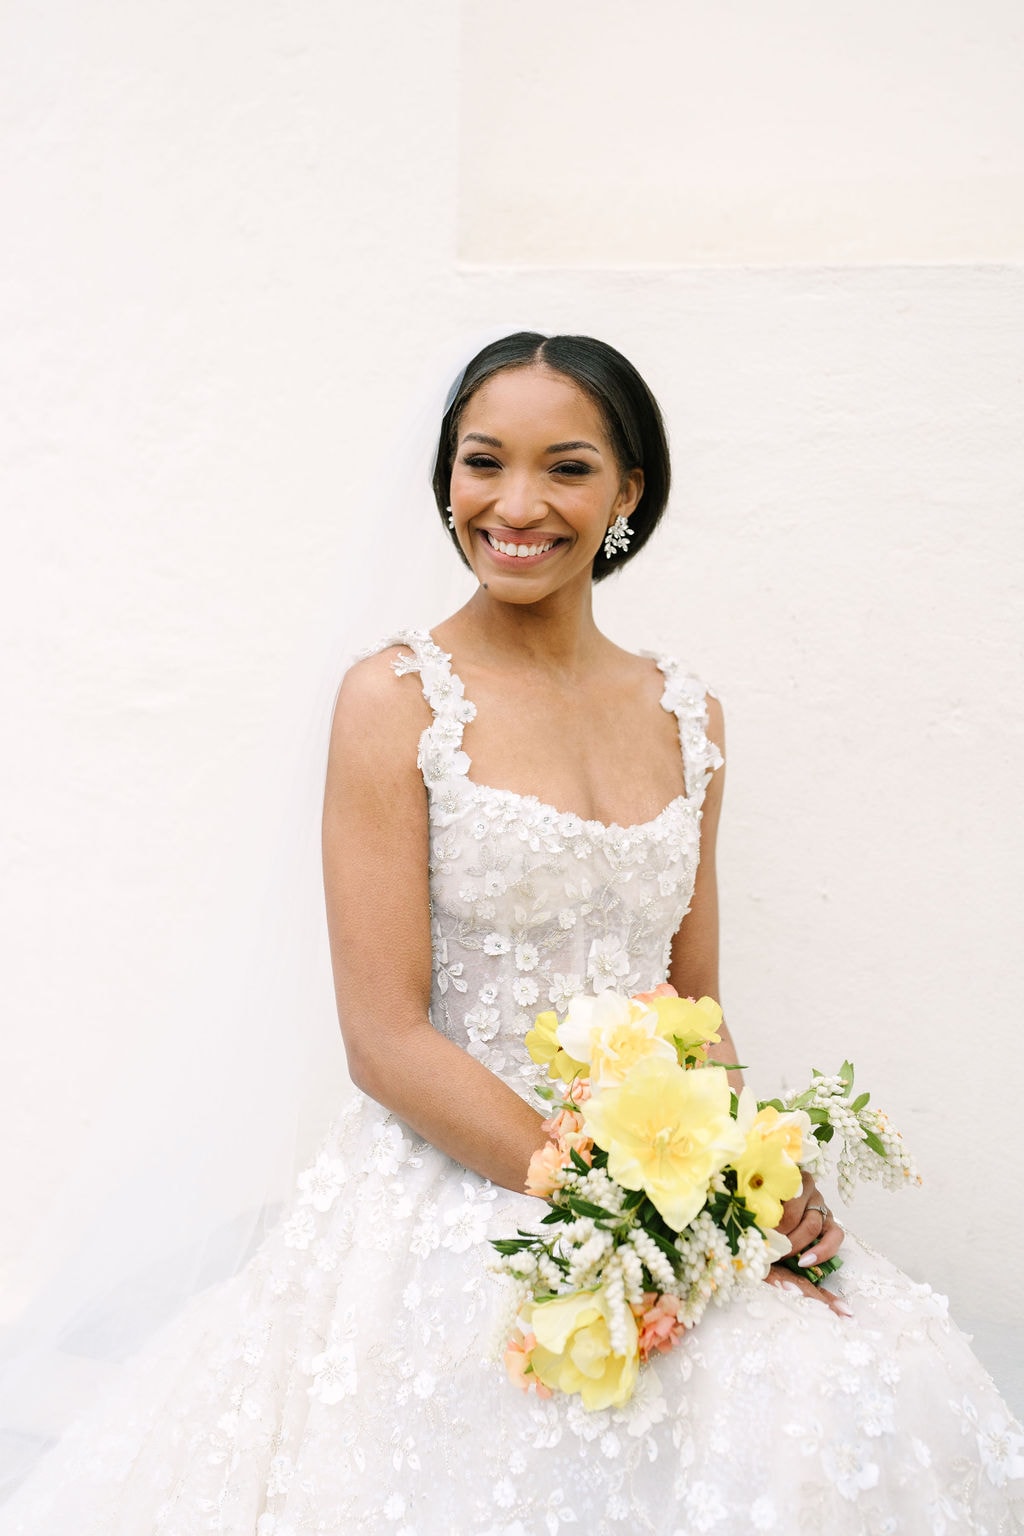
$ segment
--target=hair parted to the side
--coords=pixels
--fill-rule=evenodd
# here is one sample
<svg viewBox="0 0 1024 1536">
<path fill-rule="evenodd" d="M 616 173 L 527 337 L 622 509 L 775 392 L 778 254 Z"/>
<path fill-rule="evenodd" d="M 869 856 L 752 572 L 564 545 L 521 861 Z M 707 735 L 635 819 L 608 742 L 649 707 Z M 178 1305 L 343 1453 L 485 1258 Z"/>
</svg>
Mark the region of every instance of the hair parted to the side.
<svg viewBox="0 0 1024 1536">
<path fill-rule="evenodd" d="M 518 332 L 487 345 L 471 359 L 456 383 L 442 419 L 432 481 L 438 513 L 463 563 L 467 563 L 454 531 L 448 527 L 451 471 L 457 447 L 460 419 L 468 401 L 482 384 L 498 372 L 540 363 L 574 381 L 600 409 L 622 473 L 638 467 L 644 471 L 644 490 L 629 519 L 630 541 L 628 551 L 615 551 L 610 559 L 600 552 L 593 563 L 593 579 L 597 582 L 617 570 L 634 557 L 650 537 L 665 511 L 670 485 L 670 461 L 666 434 L 660 409 L 648 386 L 632 364 L 618 350 L 592 337 L 565 335 L 547 337 L 535 332 Z"/>
</svg>

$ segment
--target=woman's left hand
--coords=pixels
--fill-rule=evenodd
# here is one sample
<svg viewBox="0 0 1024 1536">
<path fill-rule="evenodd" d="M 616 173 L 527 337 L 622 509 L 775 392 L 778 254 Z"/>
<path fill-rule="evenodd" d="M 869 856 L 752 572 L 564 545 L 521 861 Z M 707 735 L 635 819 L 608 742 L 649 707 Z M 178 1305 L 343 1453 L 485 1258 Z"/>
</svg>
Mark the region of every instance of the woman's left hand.
<svg viewBox="0 0 1024 1536">
<path fill-rule="evenodd" d="M 801 1193 L 784 1203 L 782 1217 L 776 1229 L 790 1240 L 792 1252 L 799 1255 L 803 1268 L 822 1263 L 836 1255 L 845 1237 L 844 1229 L 834 1218 L 825 1201 L 810 1175 L 803 1172 Z"/>
</svg>

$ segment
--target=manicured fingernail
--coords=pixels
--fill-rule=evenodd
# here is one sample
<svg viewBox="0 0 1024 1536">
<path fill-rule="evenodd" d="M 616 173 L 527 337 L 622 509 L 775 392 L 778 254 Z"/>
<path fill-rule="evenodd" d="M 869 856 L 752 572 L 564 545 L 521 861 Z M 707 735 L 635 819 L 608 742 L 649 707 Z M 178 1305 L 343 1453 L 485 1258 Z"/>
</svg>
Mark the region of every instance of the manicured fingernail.
<svg viewBox="0 0 1024 1536">
<path fill-rule="evenodd" d="M 806 1268 L 813 1265 L 817 1262 L 817 1256 L 816 1251 L 812 1250 L 802 1254 L 798 1260 L 798 1266 L 802 1268 Z"/>
<path fill-rule="evenodd" d="M 835 1301 L 833 1304 L 834 1310 L 846 1317 L 851 1318 L 854 1316 L 852 1309 L 842 1301 Z"/>
</svg>

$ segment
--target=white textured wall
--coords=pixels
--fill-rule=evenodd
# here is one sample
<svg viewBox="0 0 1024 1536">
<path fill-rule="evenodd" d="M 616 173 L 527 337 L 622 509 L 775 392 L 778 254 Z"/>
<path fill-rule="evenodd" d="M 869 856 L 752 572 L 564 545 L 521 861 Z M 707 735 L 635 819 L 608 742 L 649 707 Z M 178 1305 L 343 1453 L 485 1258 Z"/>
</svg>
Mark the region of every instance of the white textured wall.
<svg viewBox="0 0 1024 1536">
<path fill-rule="evenodd" d="M 395 403 L 453 336 L 497 323 L 595 332 L 631 354 L 664 401 L 676 456 L 675 511 L 656 548 L 600 600 L 615 636 L 677 650 L 718 685 L 726 703 L 730 766 L 721 854 L 724 1002 L 756 1081 L 766 1086 L 849 1054 L 909 1136 L 927 1178 L 920 1194 L 859 1202 L 854 1219 L 866 1237 L 945 1290 L 1007 1384 L 1021 1371 L 1021 1228 L 1004 1196 L 1024 1155 L 1020 1102 L 1022 673 L 1021 650 L 1024 287 L 1021 186 L 1006 174 L 1000 218 L 973 218 L 990 191 L 978 156 L 953 150 L 911 27 L 893 26 L 883 59 L 892 88 L 875 102 L 863 204 L 837 199 L 846 256 L 785 210 L 767 151 L 759 166 L 772 217 L 744 202 L 744 244 L 699 246 L 664 160 L 664 216 L 648 247 L 587 259 L 573 221 L 615 223 L 610 162 L 571 154 L 601 74 L 620 80 L 628 15 L 634 88 L 644 95 L 639 40 L 723 68 L 723 6 L 589 5 L 585 69 L 560 48 L 557 111 L 548 102 L 545 144 L 554 173 L 509 183 L 502 224 L 474 178 L 507 155 L 505 127 L 533 89 L 515 66 L 531 7 L 466 4 L 140 6 L 67 3 L 0 10 L 0 196 L 7 214 L 0 258 L 0 639 L 4 1080 L 0 1084 L 1 1256 L 19 1252 L 140 1030 L 172 1027 L 177 971 L 245 870 L 229 829 L 240 784 L 288 769 L 290 742 L 257 766 L 250 760 L 307 624 L 394 448 Z M 1022 161 L 1007 79 L 1020 64 L 1015 11 L 992 5 L 928 7 L 944 71 L 960 81 L 960 117 L 1000 168 Z M 898 144 L 909 98 L 934 117 L 920 206 L 951 166 L 978 238 L 951 250 L 937 226 L 887 215 L 886 102 Z M 832 40 L 836 74 L 819 119 L 841 148 L 871 42 L 872 9 L 817 6 L 814 54 Z M 773 8 L 734 4 L 745 56 L 772 58 Z M 766 138 L 764 96 L 737 94 L 730 119 L 740 140 Z M 610 142 L 623 162 L 643 159 L 642 123 L 620 113 Z M 975 54 L 947 49 L 950 28 L 972 31 Z M 976 57 L 999 62 L 987 96 Z M 537 232 L 533 268 L 516 226 Z M 840 46 L 856 13 L 858 49 Z"/>
</svg>

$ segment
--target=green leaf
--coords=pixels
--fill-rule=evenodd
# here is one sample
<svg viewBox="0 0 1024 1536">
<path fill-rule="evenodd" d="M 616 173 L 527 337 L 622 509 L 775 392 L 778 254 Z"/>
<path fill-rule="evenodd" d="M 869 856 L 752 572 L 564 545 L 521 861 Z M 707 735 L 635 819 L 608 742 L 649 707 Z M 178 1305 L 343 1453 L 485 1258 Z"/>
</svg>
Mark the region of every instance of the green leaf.
<svg viewBox="0 0 1024 1536">
<path fill-rule="evenodd" d="M 645 1197 L 642 1189 L 627 1192 L 623 1201 L 623 1209 L 627 1211 L 635 1210 L 643 1201 Z"/>
<path fill-rule="evenodd" d="M 846 1089 L 847 1093 L 852 1089 L 854 1078 L 854 1065 L 847 1059 L 842 1065 L 838 1074 Z"/>
<path fill-rule="evenodd" d="M 878 1155 L 884 1158 L 886 1155 L 886 1150 L 884 1145 L 878 1136 L 870 1130 L 866 1130 L 865 1137 L 865 1144 L 874 1152 Z"/>
<path fill-rule="evenodd" d="M 851 1104 L 851 1110 L 855 1113 L 859 1113 L 868 1103 L 870 1099 L 870 1095 L 867 1091 L 859 1095 Z"/>
<path fill-rule="evenodd" d="M 590 1167 L 576 1149 L 572 1147 L 570 1154 L 572 1163 L 578 1172 L 585 1174 L 589 1173 Z"/>
<path fill-rule="evenodd" d="M 769 1107 L 776 1109 L 780 1113 L 785 1112 L 785 1107 L 782 1100 L 778 1098 L 768 1099 L 769 1100 L 758 1101 L 757 1106 L 759 1110 Z"/>
<path fill-rule="evenodd" d="M 666 1256 L 673 1261 L 678 1261 L 679 1254 L 672 1240 L 666 1237 L 653 1227 L 646 1227 L 648 1234 Z"/>
<path fill-rule="evenodd" d="M 567 1203 L 570 1209 L 578 1215 L 600 1220 L 615 1220 L 615 1214 L 600 1206 L 579 1196 L 570 1194 L 567 1199 Z"/>
</svg>

